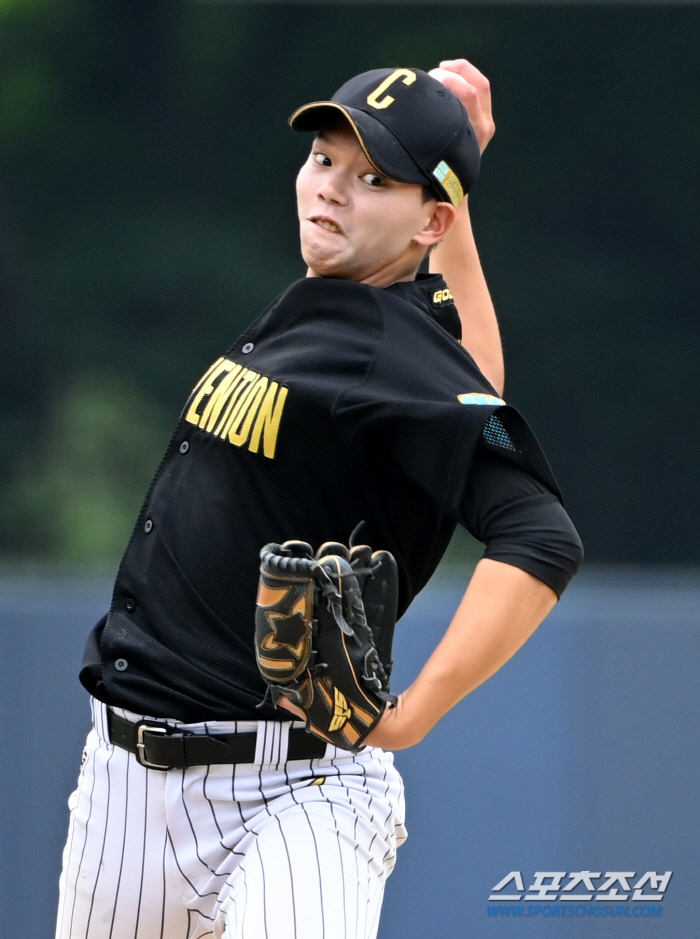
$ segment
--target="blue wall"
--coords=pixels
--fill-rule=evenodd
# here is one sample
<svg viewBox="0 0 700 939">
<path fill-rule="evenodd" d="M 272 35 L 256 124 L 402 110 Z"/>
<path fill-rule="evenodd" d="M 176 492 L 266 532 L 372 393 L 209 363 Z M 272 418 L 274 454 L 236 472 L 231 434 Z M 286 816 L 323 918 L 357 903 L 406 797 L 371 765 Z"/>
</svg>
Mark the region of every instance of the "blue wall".
<svg viewBox="0 0 700 939">
<path fill-rule="evenodd" d="M 424 743 L 395 757 L 406 781 L 409 835 L 389 884 L 379 939 L 431 939 L 435 937 L 567 936 L 618 939 L 623 935 L 681 939 L 696 934 L 696 898 L 700 860 L 698 720 L 700 709 L 700 576 L 697 572 L 599 571 L 582 573 L 545 624 L 513 661 L 445 718 Z M 61 848 L 67 823 L 66 799 L 74 783 L 88 719 L 87 699 L 75 679 L 85 634 L 108 602 L 108 583 L 0 579 L 0 692 L 2 696 L 0 798 L 3 809 L 0 843 L 0 936 L 52 936 Z M 487 897 L 497 882 L 512 870 L 521 871 L 527 889 L 537 871 L 674 871 L 660 918 L 619 920 L 542 918 L 512 920 L 487 918 Z M 462 592 L 454 582 L 439 580 L 426 590 L 397 628 L 394 688 L 401 689 L 413 678 L 447 624 Z"/>
</svg>

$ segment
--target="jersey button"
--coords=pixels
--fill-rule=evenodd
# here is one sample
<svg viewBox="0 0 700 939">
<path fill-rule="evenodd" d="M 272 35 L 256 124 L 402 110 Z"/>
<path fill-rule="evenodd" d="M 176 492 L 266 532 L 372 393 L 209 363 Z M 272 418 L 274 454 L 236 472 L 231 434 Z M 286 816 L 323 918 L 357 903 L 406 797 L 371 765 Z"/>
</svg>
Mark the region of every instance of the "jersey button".
<svg viewBox="0 0 700 939">
<path fill-rule="evenodd" d="M 115 667 L 118 671 L 125 671 L 128 667 L 128 661 L 122 658 L 118 658 L 114 663 Z"/>
<path fill-rule="evenodd" d="M 188 451 L 190 446 L 188 441 L 183 441 L 181 444 L 179 449 L 181 454 L 186 454 Z"/>
<path fill-rule="evenodd" d="M 128 598 L 125 603 L 125 607 L 127 611 L 131 613 L 135 610 L 136 606 L 136 601 L 132 598 Z"/>
<path fill-rule="evenodd" d="M 252 342 L 248 342 L 243 345 L 242 349 L 242 353 L 244 354 L 248 354 L 253 351 L 254 347 L 254 345 Z"/>
<path fill-rule="evenodd" d="M 144 530 L 147 534 L 151 532 L 153 528 L 153 522 L 150 518 L 145 521 L 144 528 Z"/>
</svg>

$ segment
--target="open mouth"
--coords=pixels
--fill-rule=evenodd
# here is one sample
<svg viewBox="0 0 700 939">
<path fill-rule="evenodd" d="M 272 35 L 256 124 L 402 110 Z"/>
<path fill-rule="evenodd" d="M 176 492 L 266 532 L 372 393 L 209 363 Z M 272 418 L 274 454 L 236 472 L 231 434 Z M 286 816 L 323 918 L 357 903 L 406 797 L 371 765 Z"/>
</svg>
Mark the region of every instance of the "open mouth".
<svg viewBox="0 0 700 939">
<path fill-rule="evenodd" d="M 323 229 L 332 233 L 342 233 L 341 228 L 335 223 L 329 219 L 324 217 L 312 217 L 310 220 Z"/>
</svg>

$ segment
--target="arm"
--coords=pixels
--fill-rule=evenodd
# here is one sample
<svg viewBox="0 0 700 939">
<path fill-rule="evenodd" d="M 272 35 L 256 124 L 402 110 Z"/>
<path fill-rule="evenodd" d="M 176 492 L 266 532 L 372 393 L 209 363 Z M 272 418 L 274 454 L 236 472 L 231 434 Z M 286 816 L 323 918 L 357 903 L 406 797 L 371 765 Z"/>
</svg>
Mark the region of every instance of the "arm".
<svg viewBox="0 0 700 939">
<path fill-rule="evenodd" d="M 494 308 L 482 270 L 473 236 L 466 197 L 458 208 L 454 223 L 449 233 L 431 252 L 429 264 L 430 272 L 441 272 L 454 298 L 462 326 L 462 343 L 472 356 L 481 371 L 500 395 L 504 391 L 504 365 L 500 335 Z"/>
<path fill-rule="evenodd" d="M 535 577 L 513 566 L 489 559 L 479 562 L 463 599 L 445 635 L 412 685 L 400 695 L 396 708 L 386 710 L 378 724 L 365 741 L 369 745 L 392 749 L 402 749 L 420 742 L 440 719 L 465 696 L 492 675 L 515 654 L 554 606 L 557 596 L 553 590 Z"/>
<path fill-rule="evenodd" d="M 499 331 L 494 309 L 480 263 L 472 231 L 467 197 L 458 208 L 454 224 L 446 237 L 435 247 L 430 256 L 430 271 L 442 273 L 454 298 L 462 325 L 462 341 L 483 373 L 500 395 L 504 386 L 504 365 Z M 431 74 L 457 95 L 466 107 L 477 136 L 482 154 L 496 129 L 492 118 L 489 82 L 476 68 L 464 59 L 441 62 L 440 68 L 432 70 Z"/>
<path fill-rule="evenodd" d="M 412 685 L 399 696 L 396 706 L 385 710 L 379 722 L 365 740 L 365 744 L 392 750 L 407 748 L 420 742 L 443 716 L 464 697 L 492 675 L 511 658 L 530 636 L 556 603 L 557 595 L 549 586 L 519 568 L 491 559 L 482 559 L 477 566 L 465 595 L 446 633 Z M 305 712 L 283 697 L 278 705 L 302 719 L 306 718 Z"/>
<path fill-rule="evenodd" d="M 366 742 L 389 748 L 403 748 L 419 741 L 449 709 L 506 663 L 534 631 L 553 606 L 582 562 L 582 545 L 573 525 L 560 503 L 538 480 L 493 452 L 482 451 L 477 455 L 466 493 L 462 521 L 475 536 L 486 544 L 485 558 L 478 565 L 461 604 L 445 636 L 411 687 L 399 699 L 397 709 L 386 711 Z"/>
<path fill-rule="evenodd" d="M 505 664 L 534 631 L 553 606 L 580 565 L 583 555 L 581 542 L 572 523 L 556 496 L 531 474 L 496 453 L 482 449 L 477 453 L 464 496 L 460 519 L 467 529 L 486 545 L 485 556 L 476 569 L 463 600 L 447 632 L 411 687 L 399 697 L 397 708 L 386 710 L 366 740 L 368 744 L 398 750 L 419 742 L 448 710 Z M 304 716 L 293 704 L 281 703 L 293 713 Z"/>
</svg>

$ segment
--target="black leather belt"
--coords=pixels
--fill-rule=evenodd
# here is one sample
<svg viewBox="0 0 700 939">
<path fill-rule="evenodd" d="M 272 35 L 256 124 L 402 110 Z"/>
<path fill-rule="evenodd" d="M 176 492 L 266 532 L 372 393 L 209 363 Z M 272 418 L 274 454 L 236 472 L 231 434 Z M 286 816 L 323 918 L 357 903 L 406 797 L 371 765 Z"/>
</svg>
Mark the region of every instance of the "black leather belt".
<svg viewBox="0 0 700 939">
<path fill-rule="evenodd" d="M 182 732 L 176 727 L 163 723 L 146 720 L 132 722 L 119 716 L 107 708 L 110 742 L 135 754 L 139 763 L 144 767 L 162 770 L 212 764 L 254 763 L 257 733 L 253 732 L 234 734 L 207 735 Z M 287 760 L 312 759 L 322 758 L 326 751 L 326 743 L 302 729 L 290 729 L 288 745 Z"/>
</svg>

